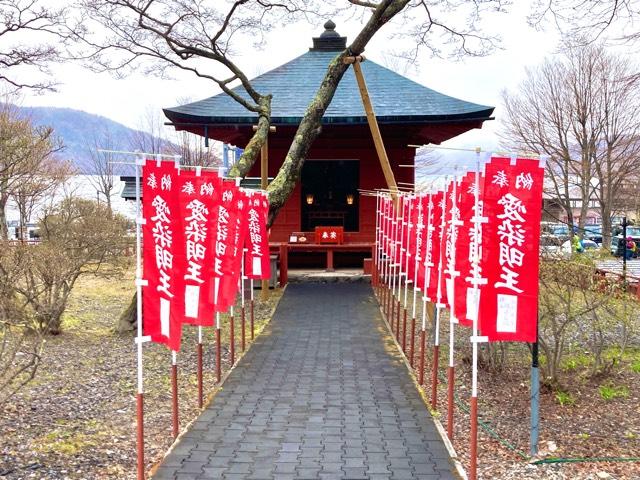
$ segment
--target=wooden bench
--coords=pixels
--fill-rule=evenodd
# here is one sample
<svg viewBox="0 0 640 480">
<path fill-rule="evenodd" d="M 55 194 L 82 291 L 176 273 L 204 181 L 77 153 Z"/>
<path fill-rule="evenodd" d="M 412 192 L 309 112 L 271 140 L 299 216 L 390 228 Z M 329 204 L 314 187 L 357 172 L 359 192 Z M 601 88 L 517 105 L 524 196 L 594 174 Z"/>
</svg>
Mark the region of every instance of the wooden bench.
<svg viewBox="0 0 640 480">
<path fill-rule="evenodd" d="M 361 252 L 370 253 L 373 259 L 375 246 L 374 242 L 361 242 L 359 243 L 331 244 L 303 243 L 270 243 L 270 250 L 279 252 L 280 284 L 283 287 L 288 281 L 288 256 L 289 252 L 326 252 L 326 271 L 330 272 L 334 271 L 334 252 Z"/>
</svg>

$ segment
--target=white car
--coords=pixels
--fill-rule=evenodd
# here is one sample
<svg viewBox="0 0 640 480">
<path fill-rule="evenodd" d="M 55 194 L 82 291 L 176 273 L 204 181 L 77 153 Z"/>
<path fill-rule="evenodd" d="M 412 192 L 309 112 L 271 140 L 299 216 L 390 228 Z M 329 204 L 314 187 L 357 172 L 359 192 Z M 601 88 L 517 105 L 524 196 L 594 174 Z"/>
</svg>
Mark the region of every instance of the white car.
<svg viewBox="0 0 640 480">
<path fill-rule="evenodd" d="M 573 248 L 572 243 L 569 239 L 568 241 L 564 242 L 561 247 L 561 251 L 564 257 L 569 257 L 573 252 Z M 582 244 L 585 252 L 589 250 L 597 250 L 599 247 L 597 243 L 591 240 L 587 239 L 583 239 Z"/>
</svg>

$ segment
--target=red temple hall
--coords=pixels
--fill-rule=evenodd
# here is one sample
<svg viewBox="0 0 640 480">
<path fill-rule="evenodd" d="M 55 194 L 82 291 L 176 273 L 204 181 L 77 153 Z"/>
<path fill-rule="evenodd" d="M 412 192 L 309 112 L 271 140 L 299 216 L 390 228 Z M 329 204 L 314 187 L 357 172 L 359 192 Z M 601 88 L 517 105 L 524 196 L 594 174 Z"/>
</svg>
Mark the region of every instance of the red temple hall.
<svg viewBox="0 0 640 480">
<path fill-rule="evenodd" d="M 375 197 L 359 194 L 359 190 L 373 190 L 387 187 L 365 111 L 353 68 L 348 68 L 323 119 L 322 132 L 312 146 L 304 165 L 301 180 L 278 216 L 270 231 L 271 246 L 280 252 L 280 264 L 313 267 L 363 266 L 363 258 L 371 257 L 371 248 L 375 239 Z M 399 166 L 414 165 L 415 145 L 437 144 L 475 128 L 481 128 L 484 121 L 490 119 L 494 108 L 468 102 L 436 92 L 367 59 L 361 66 L 382 138 L 396 181 L 414 184 L 414 169 Z M 252 80 L 252 84 L 260 92 L 273 94 L 272 107 L 272 124 L 277 130 L 268 136 L 268 177 L 275 177 L 306 109 L 322 80 L 329 62 L 339 53 L 345 50 L 347 39 L 336 32 L 334 22 L 328 21 L 321 36 L 313 39 L 313 46 L 304 54 Z M 258 117 L 224 93 L 200 101 L 163 110 L 174 128 L 242 147 L 248 143 Z M 250 173 L 250 177 L 261 177 L 259 159 Z M 239 86 L 236 91 L 243 96 L 247 96 Z"/>
</svg>

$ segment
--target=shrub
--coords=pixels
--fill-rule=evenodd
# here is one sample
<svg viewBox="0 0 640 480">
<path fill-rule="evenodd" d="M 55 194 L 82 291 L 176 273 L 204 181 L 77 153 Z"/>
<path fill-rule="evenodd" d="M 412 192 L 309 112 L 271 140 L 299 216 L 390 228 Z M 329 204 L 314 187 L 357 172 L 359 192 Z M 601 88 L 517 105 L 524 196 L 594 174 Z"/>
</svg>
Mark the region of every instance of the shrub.
<svg viewBox="0 0 640 480">
<path fill-rule="evenodd" d="M 626 398 L 629 396 L 629 392 L 628 387 L 624 386 L 601 385 L 598 390 L 601 397 L 606 401 L 612 400 L 618 398 Z"/>
<path fill-rule="evenodd" d="M 558 403 L 562 406 L 571 406 L 575 404 L 575 398 L 568 392 L 560 390 L 556 392 L 555 397 Z"/>
<path fill-rule="evenodd" d="M 127 246 L 126 231 L 128 222 L 121 216 L 112 214 L 105 205 L 93 201 L 76 198 L 67 198 L 45 213 L 39 225 L 43 240 L 36 246 L 22 247 L 28 249 L 28 257 L 24 263 L 24 281 L 19 284 L 17 291 L 34 314 L 39 330 L 46 333 L 56 334 L 60 333 L 62 317 L 70 294 L 78 278 L 87 274 L 113 275 L 119 272 L 123 262 L 123 253 Z"/>
</svg>

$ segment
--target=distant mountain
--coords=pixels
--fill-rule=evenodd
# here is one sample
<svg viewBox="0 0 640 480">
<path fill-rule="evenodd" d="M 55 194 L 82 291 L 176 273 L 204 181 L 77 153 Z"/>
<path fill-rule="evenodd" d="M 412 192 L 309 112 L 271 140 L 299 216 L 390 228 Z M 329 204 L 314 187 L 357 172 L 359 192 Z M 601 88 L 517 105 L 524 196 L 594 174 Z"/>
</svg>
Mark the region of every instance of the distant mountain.
<svg viewBox="0 0 640 480">
<path fill-rule="evenodd" d="M 21 111 L 25 113 L 36 125 L 49 126 L 53 128 L 56 136 L 61 139 L 64 145 L 64 150 L 58 155 L 73 162 L 80 173 L 92 173 L 92 164 L 89 150 L 94 147 L 96 141 L 105 148 L 116 150 L 132 150 L 134 145 L 140 145 L 139 141 L 133 142 L 133 138 L 142 139 L 149 145 L 152 141 L 156 143 L 160 140 L 153 138 L 150 134 L 133 129 L 105 117 L 74 109 L 51 107 L 20 107 Z"/>
</svg>

